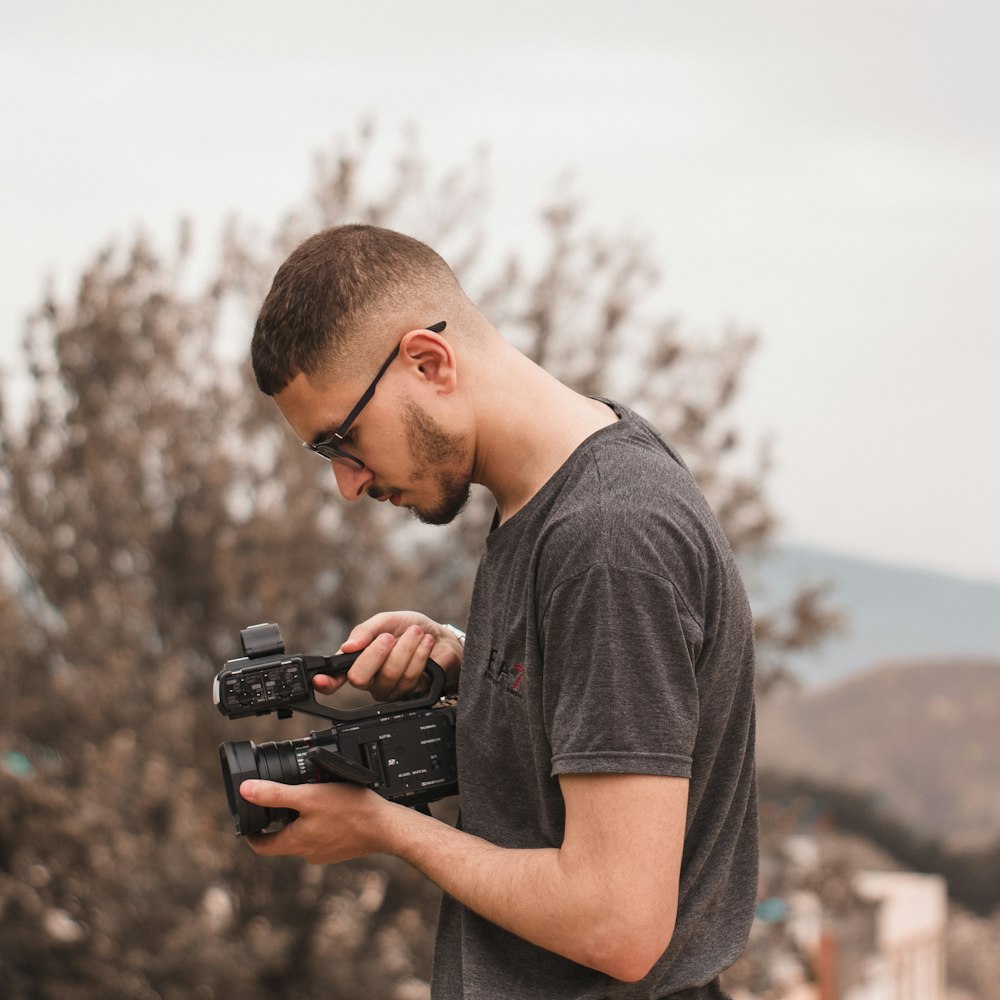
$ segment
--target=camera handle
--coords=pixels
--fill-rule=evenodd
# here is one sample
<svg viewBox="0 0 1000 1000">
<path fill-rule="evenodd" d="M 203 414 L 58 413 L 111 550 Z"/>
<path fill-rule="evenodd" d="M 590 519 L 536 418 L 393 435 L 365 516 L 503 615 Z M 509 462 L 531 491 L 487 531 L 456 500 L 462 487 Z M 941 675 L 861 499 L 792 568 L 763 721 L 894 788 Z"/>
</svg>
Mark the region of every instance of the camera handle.
<svg viewBox="0 0 1000 1000">
<path fill-rule="evenodd" d="M 347 672 L 359 655 L 361 651 L 331 656 L 303 656 L 296 658 L 301 660 L 310 684 L 308 696 L 288 703 L 281 707 L 341 722 L 345 722 L 384 714 L 430 707 L 441 698 L 446 679 L 443 669 L 433 660 L 427 660 L 425 674 L 430 680 L 430 688 L 424 693 L 404 698 L 394 702 L 382 702 L 353 709 L 340 709 L 318 703 L 310 683 L 317 674 L 335 675 Z"/>
<path fill-rule="evenodd" d="M 232 719 L 276 712 L 279 718 L 287 718 L 296 711 L 341 723 L 404 710 L 414 710 L 432 706 L 441 698 L 446 679 L 443 669 L 431 659 L 427 661 L 425 672 L 430 682 L 427 692 L 392 702 L 382 702 L 353 709 L 342 709 L 319 703 L 316 699 L 312 681 L 318 674 L 337 675 L 348 671 L 361 652 L 331 655 L 285 655 L 282 650 L 277 655 L 250 657 L 229 661 L 214 681 L 213 698 L 221 713 Z"/>
<path fill-rule="evenodd" d="M 244 657 L 228 661 L 214 680 L 213 700 L 221 713 L 232 719 L 276 712 L 279 718 L 288 718 L 296 711 L 341 723 L 400 711 L 420 709 L 434 705 L 441 697 L 446 679 L 442 667 L 428 659 L 425 671 L 430 681 L 427 692 L 392 702 L 384 702 L 355 709 L 340 709 L 317 702 L 312 682 L 318 674 L 336 675 L 346 673 L 363 651 L 330 655 L 286 654 L 279 627 L 273 623 L 262 623 L 242 630 L 240 634 Z"/>
</svg>

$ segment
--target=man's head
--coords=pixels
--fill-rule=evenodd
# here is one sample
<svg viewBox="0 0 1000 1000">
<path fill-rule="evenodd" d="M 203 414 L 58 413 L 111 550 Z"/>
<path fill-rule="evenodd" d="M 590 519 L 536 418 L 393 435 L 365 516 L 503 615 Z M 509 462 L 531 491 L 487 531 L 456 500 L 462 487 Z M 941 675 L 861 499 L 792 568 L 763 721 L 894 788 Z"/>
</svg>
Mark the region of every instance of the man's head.
<svg viewBox="0 0 1000 1000">
<path fill-rule="evenodd" d="M 344 226 L 321 233 L 304 242 L 281 266 L 258 317 L 250 352 L 260 389 L 272 396 L 291 427 L 303 441 L 331 459 L 340 492 L 349 500 L 366 496 L 410 507 L 418 517 L 431 523 L 445 523 L 455 516 L 468 498 L 474 458 L 467 412 L 455 402 L 456 360 L 453 342 L 457 330 L 474 328 L 480 318 L 443 260 L 428 247 L 402 234 L 367 226 Z"/>
<path fill-rule="evenodd" d="M 454 325 L 456 308 L 464 313 L 471 306 L 449 266 L 435 251 L 417 240 L 393 231 L 365 225 L 347 225 L 322 231 L 302 243 L 280 267 L 258 316 L 251 345 L 251 358 L 258 385 L 268 395 L 277 395 L 299 372 L 318 382 L 341 372 L 349 374 L 370 370 L 391 347 L 391 341 L 400 331 L 435 322 L 446 313 Z"/>
</svg>

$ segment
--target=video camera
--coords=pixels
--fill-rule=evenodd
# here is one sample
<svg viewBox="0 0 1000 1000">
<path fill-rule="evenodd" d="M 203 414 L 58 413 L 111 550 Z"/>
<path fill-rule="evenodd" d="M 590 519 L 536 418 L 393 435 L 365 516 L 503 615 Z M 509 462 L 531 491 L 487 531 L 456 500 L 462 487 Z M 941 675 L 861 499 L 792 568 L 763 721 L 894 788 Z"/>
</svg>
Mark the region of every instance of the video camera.
<svg viewBox="0 0 1000 1000">
<path fill-rule="evenodd" d="M 429 691 L 394 703 L 377 703 L 357 709 L 339 709 L 316 702 L 311 681 L 318 674 L 334 675 L 346 672 L 360 653 L 325 655 L 286 654 L 278 625 L 267 623 L 244 628 L 240 634 L 244 657 L 227 661 L 213 683 L 213 700 L 221 713 L 231 719 L 276 712 L 281 719 L 299 711 L 333 721 L 332 727 L 299 739 L 255 744 L 250 741 L 221 743 L 219 749 L 224 783 L 236 836 L 246 836 L 286 824 L 297 816 L 294 810 L 263 807 L 247 802 L 238 792 L 243 780 L 261 778 L 289 784 L 349 781 L 365 785 L 392 802 L 421 807 L 457 792 L 457 769 L 455 753 L 455 704 L 441 699 L 446 675 L 438 664 L 428 660 Z"/>
</svg>

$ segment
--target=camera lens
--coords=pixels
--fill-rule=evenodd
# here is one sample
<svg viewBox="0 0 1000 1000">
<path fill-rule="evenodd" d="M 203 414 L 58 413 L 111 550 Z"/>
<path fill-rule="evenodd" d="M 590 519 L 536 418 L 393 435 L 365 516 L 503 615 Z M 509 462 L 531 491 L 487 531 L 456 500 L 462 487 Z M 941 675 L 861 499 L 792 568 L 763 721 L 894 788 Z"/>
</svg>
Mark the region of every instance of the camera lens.
<svg viewBox="0 0 1000 1000">
<path fill-rule="evenodd" d="M 238 836 L 246 836 L 261 832 L 275 824 L 283 825 L 295 818 L 298 813 L 289 809 L 262 807 L 246 801 L 238 792 L 242 782 L 249 779 L 263 779 L 289 784 L 298 784 L 315 780 L 313 766 L 306 758 L 306 752 L 314 744 L 310 738 L 300 740 L 264 743 L 259 746 L 249 741 L 221 743 L 219 751 L 224 783 L 233 823 Z"/>
</svg>

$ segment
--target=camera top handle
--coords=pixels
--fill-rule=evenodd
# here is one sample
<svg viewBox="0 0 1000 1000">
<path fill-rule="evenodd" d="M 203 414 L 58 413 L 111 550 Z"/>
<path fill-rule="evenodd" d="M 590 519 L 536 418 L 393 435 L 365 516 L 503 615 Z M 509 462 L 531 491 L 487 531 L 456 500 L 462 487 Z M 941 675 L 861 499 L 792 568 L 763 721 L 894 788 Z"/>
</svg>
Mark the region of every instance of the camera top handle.
<svg viewBox="0 0 1000 1000">
<path fill-rule="evenodd" d="M 285 654 L 278 625 L 264 624 L 245 629 L 240 633 L 245 657 L 228 661 L 215 679 L 212 693 L 215 703 L 221 713 L 231 719 L 277 712 L 279 718 L 287 718 L 295 711 L 339 722 L 430 707 L 440 699 L 445 683 L 445 673 L 435 661 L 428 660 L 425 672 L 430 680 L 430 687 L 425 693 L 393 702 L 384 702 L 355 709 L 342 709 L 318 703 L 311 681 L 319 674 L 335 675 L 345 673 L 360 655 L 360 651 L 329 656 L 317 655 Z"/>
</svg>

